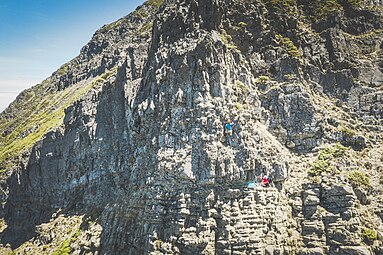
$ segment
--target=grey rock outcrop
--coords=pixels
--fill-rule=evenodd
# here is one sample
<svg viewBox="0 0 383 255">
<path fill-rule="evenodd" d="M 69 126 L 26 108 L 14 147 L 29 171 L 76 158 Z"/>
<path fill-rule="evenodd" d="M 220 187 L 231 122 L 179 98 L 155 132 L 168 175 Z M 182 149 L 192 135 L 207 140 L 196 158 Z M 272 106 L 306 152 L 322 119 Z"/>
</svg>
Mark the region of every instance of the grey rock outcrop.
<svg viewBox="0 0 383 255">
<path fill-rule="evenodd" d="M 383 200 L 381 179 L 382 153 L 382 73 L 381 36 L 382 21 L 381 2 L 375 1 L 362 8 L 350 5 L 348 1 L 338 1 L 339 11 L 311 21 L 309 1 L 291 2 L 286 10 L 278 8 L 279 2 L 247 1 L 180 0 L 164 2 L 152 17 L 154 21 L 151 41 L 136 29 L 136 20 L 143 32 L 151 20 L 143 22 L 139 9 L 127 19 L 101 29 L 75 60 L 69 63 L 65 74 L 55 73 L 50 79 L 57 81 L 57 91 L 69 87 L 83 79 L 94 78 L 115 66 L 116 72 L 107 76 L 84 96 L 66 109 L 62 127 L 46 134 L 33 148 L 25 164 L 21 164 L 7 181 L 9 190 L 5 198 L 4 216 L 7 227 L 2 233 L 2 244 L 8 244 L 20 254 L 51 253 L 66 249 L 75 254 L 331 254 L 380 254 L 382 220 L 377 209 Z M 256 181 L 259 175 L 269 175 L 274 181 L 273 187 L 251 186 L 248 182 Z M 229 117 L 235 119 L 234 134 L 231 141 L 223 133 L 223 126 Z M 155 8 L 161 1 L 148 1 L 142 8 Z M 337 142 L 349 147 L 328 147 L 322 146 Z M 56 230 L 64 226 L 68 228 L 67 232 Z M 296 14 L 283 11 L 296 10 Z M 354 57 L 362 54 L 370 57 Z"/>
</svg>

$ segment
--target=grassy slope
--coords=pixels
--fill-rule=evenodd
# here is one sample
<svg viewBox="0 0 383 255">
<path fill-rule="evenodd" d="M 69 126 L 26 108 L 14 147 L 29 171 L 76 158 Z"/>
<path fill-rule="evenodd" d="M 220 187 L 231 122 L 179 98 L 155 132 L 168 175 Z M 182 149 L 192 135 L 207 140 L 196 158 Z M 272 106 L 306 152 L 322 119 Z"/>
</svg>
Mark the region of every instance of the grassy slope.
<svg viewBox="0 0 383 255">
<path fill-rule="evenodd" d="M 22 96 L 23 98 L 14 102 L 11 107 L 14 117 L 10 119 L 0 116 L 0 173 L 11 167 L 18 157 L 24 150 L 28 150 L 49 131 L 61 125 L 64 117 L 64 110 L 74 102 L 89 91 L 98 82 L 94 81 L 86 83 L 73 85 L 61 91 L 47 91 L 50 85 L 45 82 L 25 91 Z"/>
<path fill-rule="evenodd" d="M 64 110 L 74 102 L 84 95 L 98 83 L 115 71 L 114 70 L 100 76 L 100 78 L 90 81 L 73 85 L 61 91 L 52 90 L 55 84 L 50 84 L 50 78 L 40 84 L 26 90 L 13 102 L 5 114 L 0 114 L 0 174 L 11 168 L 18 163 L 19 157 L 23 152 L 28 150 L 49 131 L 54 129 L 63 123 L 64 114 Z M 152 25 L 152 14 L 157 11 L 164 0 L 149 0 L 130 15 L 142 17 L 148 21 L 138 25 L 137 32 L 141 34 L 150 32 Z M 102 30 L 114 29 L 127 19 L 124 18 L 103 27 Z M 65 74 L 66 64 L 57 71 L 58 74 Z"/>
</svg>

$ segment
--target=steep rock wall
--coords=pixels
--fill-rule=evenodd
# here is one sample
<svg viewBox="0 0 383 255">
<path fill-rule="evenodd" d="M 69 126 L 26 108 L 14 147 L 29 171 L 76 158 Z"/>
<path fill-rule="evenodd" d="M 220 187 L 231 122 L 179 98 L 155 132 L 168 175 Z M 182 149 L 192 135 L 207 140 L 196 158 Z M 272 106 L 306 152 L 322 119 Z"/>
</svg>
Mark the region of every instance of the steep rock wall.
<svg viewBox="0 0 383 255">
<path fill-rule="evenodd" d="M 96 219 L 97 227 L 87 222 L 79 228 L 100 241 L 97 247 L 86 246 L 81 232 L 79 240 L 71 241 L 71 251 L 83 254 L 219 254 L 381 254 L 381 240 L 370 242 L 364 238 L 363 228 L 374 228 L 381 236 L 380 223 L 379 212 L 365 213 L 371 208 L 380 208 L 383 200 L 378 187 L 366 189 L 353 185 L 347 174 L 358 166 L 363 169 L 369 167 L 374 184 L 378 181 L 376 174 L 381 166 L 382 137 L 376 131 L 373 142 L 365 141 L 369 130 L 357 125 L 357 131 L 365 143 L 358 143 L 369 160 L 351 149 L 345 152 L 349 159 L 335 149 L 330 156 L 317 153 L 322 144 L 337 142 L 358 142 L 356 135 L 339 129 L 340 125 L 350 126 L 363 121 L 372 129 L 380 130 L 380 83 L 363 81 L 367 75 L 353 76 L 368 65 L 374 65 L 376 80 L 382 68 L 375 64 L 381 61 L 378 35 L 373 35 L 372 44 L 364 43 L 377 57 L 364 62 L 346 55 L 340 62 L 340 55 L 347 54 L 344 37 L 332 33 L 351 33 L 348 29 L 354 25 L 356 37 L 380 28 L 379 12 L 363 12 L 355 7 L 342 7 L 340 14 L 331 16 L 308 27 L 301 23 L 302 16 L 287 15 L 273 5 L 259 1 L 192 1 L 167 1 L 157 13 L 147 58 L 141 76 L 137 76 L 129 59 L 120 65 L 116 74 L 66 111 L 63 128 L 50 133 L 34 147 L 28 163 L 8 180 L 11 189 L 6 205 L 6 219 L 8 227 L 3 233 L 2 242 L 18 247 L 26 242 L 39 244 L 43 233 L 35 227 L 57 218 L 58 213 L 68 218 L 81 215 Z M 246 183 L 262 174 L 269 174 L 276 182 L 276 188 L 248 188 Z M 223 133 L 223 125 L 230 115 L 237 119 L 236 137 L 230 145 Z M 365 111 L 360 106 L 364 100 L 358 93 L 365 88 L 376 97 L 377 111 Z M 330 167 L 312 178 L 306 173 L 317 157 Z M 32 245 L 19 247 L 21 253 L 27 254 Z M 357 16 L 357 26 L 348 18 Z M 376 195 L 374 201 L 368 201 L 370 193 Z M 145 54 L 138 54 L 142 62 L 146 59 Z M 350 46 L 352 50 L 359 52 L 361 48 Z M 342 64 L 352 60 L 356 63 Z M 99 230 L 92 234 L 93 227 Z"/>
</svg>

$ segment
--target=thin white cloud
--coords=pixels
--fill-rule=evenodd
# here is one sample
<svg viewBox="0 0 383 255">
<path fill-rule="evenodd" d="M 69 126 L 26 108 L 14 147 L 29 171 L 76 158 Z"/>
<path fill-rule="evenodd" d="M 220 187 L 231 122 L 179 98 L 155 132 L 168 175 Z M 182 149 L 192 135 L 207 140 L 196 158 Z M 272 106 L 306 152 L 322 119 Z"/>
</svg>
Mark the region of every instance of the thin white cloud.
<svg viewBox="0 0 383 255">
<path fill-rule="evenodd" d="M 37 84 L 39 82 L 35 80 L 0 80 L 0 93 L 19 93 L 23 90 Z"/>
<path fill-rule="evenodd" d="M 15 64 L 27 64 L 32 62 L 31 60 L 23 58 L 11 57 L 0 57 L 0 65 Z"/>
<path fill-rule="evenodd" d="M 49 51 L 45 49 L 39 48 L 31 48 L 30 51 L 34 53 L 49 53 Z"/>
</svg>

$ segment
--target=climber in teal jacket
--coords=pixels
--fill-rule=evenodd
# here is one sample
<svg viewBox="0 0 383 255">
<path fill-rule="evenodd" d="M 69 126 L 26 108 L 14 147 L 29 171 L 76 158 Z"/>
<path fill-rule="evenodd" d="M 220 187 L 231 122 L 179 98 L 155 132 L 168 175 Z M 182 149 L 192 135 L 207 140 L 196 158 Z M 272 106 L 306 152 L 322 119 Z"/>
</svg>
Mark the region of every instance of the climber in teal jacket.
<svg viewBox="0 0 383 255">
<path fill-rule="evenodd" d="M 224 128 L 225 130 L 225 134 L 227 135 L 229 144 L 231 147 L 232 143 L 233 130 L 233 126 L 234 124 L 229 118 L 226 123 Z"/>
</svg>

